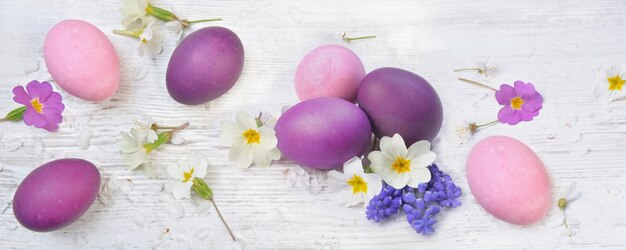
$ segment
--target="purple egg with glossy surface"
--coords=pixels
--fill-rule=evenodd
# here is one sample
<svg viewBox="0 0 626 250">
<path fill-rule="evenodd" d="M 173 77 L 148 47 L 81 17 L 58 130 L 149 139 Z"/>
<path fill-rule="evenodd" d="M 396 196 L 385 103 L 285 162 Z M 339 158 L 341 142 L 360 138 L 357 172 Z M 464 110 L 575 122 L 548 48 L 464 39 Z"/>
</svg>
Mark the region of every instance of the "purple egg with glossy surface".
<svg viewBox="0 0 626 250">
<path fill-rule="evenodd" d="M 44 232 L 53 231 L 68 226 L 80 218 L 89 208 L 97 197 L 100 187 L 100 174 L 97 168 L 90 162 L 80 159 L 62 159 L 49 162 L 33 170 L 22 182 L 17 189 L 13 201 L 13 211 L 16 218 L 21 225 L 33 231 Z"/>
<path fill-rule="evenodd" d="M 169 94 L 177 102 L 188 105 L 197 105 L 206 103 L 220 97 L 234 86 L 241 74 L 244 62 L 244 48 L 238 36 L 230 30 L 222 27 L 206 27 L 193 32 L 183 39 L 173 53 L 168 64 L 166 75 L 166 83 Z"/>
<path fill-rule="evenodd" d="M 371 121 L 373 130 L 377 137 L 392 136 L 396 133 L 400 134 L 408 146 L 420 140 L 432 141 L 438 133 L 441 127 L 443 119 L 442 103 L 435 89 L 423 78 L 409 71 L 396 68 L 379 68 L 366 75 L 360 84 L 357 94 L 359 107 L 363 109 Z"/>
<path fill-rule="evenodd" d="M 285 156 L 299 164 L 318 169 L 333 169 L 341 167 L 343 163 L 355 156 L 362 155 L 370 144 L 372 133 L 370 123 L 365 113 L 354 104 L 343 99 L 332 97 L 320 97 L 299 103 L 288 109 L 278 120 L 275 126 L 276 135 L 278 140 L 278 147 Z"/>
</svg>

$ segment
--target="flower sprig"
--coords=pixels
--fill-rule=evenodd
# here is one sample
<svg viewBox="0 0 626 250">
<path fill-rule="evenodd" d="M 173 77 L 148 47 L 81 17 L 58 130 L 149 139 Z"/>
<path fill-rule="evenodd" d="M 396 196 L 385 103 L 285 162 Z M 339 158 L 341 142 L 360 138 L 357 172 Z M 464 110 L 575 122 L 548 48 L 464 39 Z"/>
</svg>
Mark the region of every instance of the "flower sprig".
<svg viewBox="0 0 626 250">
<path fill-rule="evenodd" d="M 459 78 L 459 80 L 467 83 L 494 91 L 495 91 L 495 97 L 498 103 L 503 106 L 498 113 L 497 120 L 481 124 L 473 122 L 460 129 L 456 130 L 464 131 L 468 131 L 471 136 L 480 129 L 500 123 L 512 125 L 516 125 L 523 121 L 532 121 L 534 117 L 538 116 L 543 106 L 543 96 L 537 91 L 532 83 L 526 83 L 522 81 L 515 81 L 513 85 L 503 84 L 497 89 L 489 85 L 475 81 L 463 78 Z"/>
<path fill-rule="evenodd" d="M 190 123 L 185 123 L 177 127 L 160 127 L 149 118 L 145 121 L 137 121 L 130 130 L 130 132 L 120 132 L 122 139 L 119 145 L 123 160 L 129 164 L 129 170 L 133 170 L 137 168 L 142 167 L 147 174 L 151 176 L 153 175 L 150 162 L 150 154 L 159 147 L 171 141 L 174 135 L 180 131 L 188 127 Z"/>
<path fill-rule="evenodd" d="M 156 20 L 162 20 L 167 22 L 165 26 L 173 32 L 178 34 L 179 40 L 182 35 L 182 31 L 195 23 L 218 21 L 223 20 L 220 18 L 191 20 L 182 19 L 170 11 L 156 6 L 152 5 L 149 0 L 124 0 L 124 6 L 119 10 L 123 13 L 122 23 L 126 28 L 122 30 L 118 29 L 113 30 L 114 34 L 124 35 L 136 38 L 140 41 L 139 48 L 139 56 L 147 54 L 154 58 L 161 53 L 164 36 L 161 27 Z"/>
<path fill-rule="evenodd" d="M 48 131 L 56 131 L 58 128 L 58 124 L 62 122 L 62 113 L 65 107 L 62 101 L 62 96 L 53 90 L 51 84 L 47 82 L 40 82 L 33 80 L 27 84 L 26 89 L 21 86 L 16 86 L 13 90 L 14 95 L 13 100 L 22 106 L 11 111 L 3 118 L 0 119 L 0 122 L 7 121 L 18 121 L 23 120 L 26 125 L 42 128 Z"/>
<path fill-rule="evenodd" d="M 487 61 L 480 61 L 476 67 L 454 69 L 453 72 L 470 71 L 475 71 L 480 75 L 482 75 L 486 77 L 494 76 L 498 74 L 499 73 L 499 69 L 497 67 L 493 66 L 488 66 Z"/>
<path fill-rule="evenodd" d="M 168 184 L 168 185 L 176 199 L 190 198 L 190 190 L 194 190 L 200 197 L 211 202 L 215 208 L 223 224 L 224 225 L 233 241 L 237 241 L 231 229 L 224 218 L 213 198 L 213 192 L 203 179 L 207 173 L 207 162 L 203 157 L 197 154 L 190 154 L 186 160 L 179 161 L 178 165 L 171 165 L 167 167 L 167 173 L 174 180 Z"/>
</svg>

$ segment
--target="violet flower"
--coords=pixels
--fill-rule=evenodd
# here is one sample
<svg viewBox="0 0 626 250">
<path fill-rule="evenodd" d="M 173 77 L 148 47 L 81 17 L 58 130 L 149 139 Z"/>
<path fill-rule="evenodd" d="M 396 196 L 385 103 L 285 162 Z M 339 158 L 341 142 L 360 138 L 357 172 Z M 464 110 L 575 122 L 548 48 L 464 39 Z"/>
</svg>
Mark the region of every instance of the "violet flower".
<svg viewBox="0 0 626 250">
<path fill-rule="evenodd" d="M 539 112 L 542 107 L 543 99 L 541 95 L 536 91 L 534 85 L 531 83 L 525 83 L 521 81 L 515 81 L 513 86 L 504 84 L 500 86 L 500 89 L 496 91 L 496 98 L 499 104 L 504 105 L 504 107 L 498 112 L 498 120 L 502 123 L 506 123 L 511 125 L 515 125 L 522 121 L 531 121 L 535 116 L 539 115 Z"/>
<path fill-rule="evenodd" d="M 26 85 L 26 91 L 23 86 L 18 86 L 13 89 L 14 96 L 13 100 L 25 106 L 25 110 L 23 110 L 23 119 L 25 124 L 44 129 L 48 131 L 54 131 L 58 129 L 58 124 L 62 122 L 63 119 L 61 115 L 65 108 L 60 94 L 53 91 L 52 86 L 47 82 L 40 82 L 33 80 Z M 24 109 L 23 107 L 19 109 Z"/>
</svg>

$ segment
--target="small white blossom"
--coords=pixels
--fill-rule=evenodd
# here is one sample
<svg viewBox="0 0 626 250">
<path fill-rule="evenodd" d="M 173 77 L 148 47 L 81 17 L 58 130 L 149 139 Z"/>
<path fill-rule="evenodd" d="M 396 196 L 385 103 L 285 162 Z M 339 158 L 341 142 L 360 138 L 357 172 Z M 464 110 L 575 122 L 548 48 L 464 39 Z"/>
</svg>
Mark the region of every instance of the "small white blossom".
<svg viewBox="0 0 626 250">
<path fill-rule="evenodd" d="M 401 189 L 408 185 L 416 189 L 420 183 L 424 183 L 430 181 L 431 177 L 430 171 L 427 167 L 433 163 L 436 157 L 435 153 L 430 151 L 430 142 L 426 141 L 419 141 L 407 148 L 402 138 L 398 133 L 391 137 L 383 137 L 380 141 L 380 147 L 381 151 L 374 151 L 369 154 L 368 158 L 371 162 L 371 167 L 373 172 L 381 176 L 386 183 L 397 189 Z"/>
<path fill-rule="evenodd" d="M 344 163 L 343 173 L 333 170 L 328 173 L 328 176 L 344 183 L 347 187 L 339 192 L 338 200 L 340 205 L 351 206 L 357 205 L 361 203 L 368 204 L 371 199 L 381 191 L 382 187 L 382 182 L 380 177 L 375 174 L 365 174 L 360 157 L 355 157 Z"/>
<path fill-rule="evenodd" d="M 244 112 L 239 112 L 236 119 L 238 123 L 230 122 L 222 122 L 222 133 L 220 137 L 220 143 L 224 146 L 231 147 L 229 156 L 230 160 L 235 162 L 237 167 L 241 169 L 248 168 L 253 162 L 259 166 L 266 167 L 270 166 L 271 161 L 280 159 L 280 152 L 277 147 L 278 142 L 274 130 L 262 124 L 258 124 L 254 117 Z"/>
<path fill-rule="evenodd" d="M 162 52 L 162 44 L 164 40 L 164 35 L 159 24 L 157 23 L 156 18 L 152 17 L 148 22 L 146 27 L 142 29 L 142 31 L 139 37 L 140 43 L 138 49 L 139 55 L 143 57 L 145 53 L 146 54 L 153 58 Z"/>
<path fill-rule="evenodd" d="M 207 162 L 201 155 L 193 153 L 185 160 L 179 161 L 177 165 L 169 165 L 167 168 L 167 172 L 170 177 L 175 179 L 167 185 L 176 199 L 190 198 L 190 191 L 193 185 L 193 178 L 204 178 L 207 173 Z"/>
<path fill-rule="evenodd" d="M 619 66 L 612 65 L 607 69 L 600 69 L 596 71 L 596 78 L 597 84 L 594 91 L 594 96 L 602 106 L 610 112 L 610 103 L 622 97 L 626 96 L 626 89 L 623 89 L 624 85 L 626 82 L 626 71 L 625 66 Z"/>
<path fill-rule="evenodd" d="M 147 16 L 147 9 L 149 5 L 148 0 L 123 0 L 124 6 L 120 10 L 124 16 L 123 15 L 122 21 L 122 25 L 123 25 L 129 28 L 134 28 L 141 27 L 141 23 L 143 18 Z"/>
</svg>

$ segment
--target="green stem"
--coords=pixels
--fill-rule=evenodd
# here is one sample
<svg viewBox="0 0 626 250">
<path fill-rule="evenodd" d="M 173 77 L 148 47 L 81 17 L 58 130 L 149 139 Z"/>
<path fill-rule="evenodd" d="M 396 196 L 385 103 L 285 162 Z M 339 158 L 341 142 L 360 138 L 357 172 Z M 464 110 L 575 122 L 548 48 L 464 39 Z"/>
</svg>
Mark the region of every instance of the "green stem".
<svg viewBox="0 0 626 250">
<path fill-rule="evenodd" d="M 114 29 L 113 32 L 115 34 L 128 36 L 136 38 L 139 38 L 142 32 L 142 30 L 131 31 L 127 30 Z"/>
<path fill-rule="evenodd" d="M 255 118 L 256 123 L 257 127 L 262 127 L 263 125 L 263 123 L 261 119 L 262 115 L 262 112 L 260 112 L 258 116 L 258 117 Z"/>
<path fill-rule="evenodd" d="M 189 27 L 191 24 L 204 22 L 221 21 L 222 21 L 222 18 L 215 18 L 211 19 L 202 19 L 190 21 L 188 20 L 179 20 L 179 21 L 183 26 L 185 28 Z"/>
<path fill-rule="evenodd" d="M 474 125 L 477 127 L 475 128 L 479 128 L 489 126 L 494 125 L 500 121 L 497 120 L 487 123 L 479 125 Z"/>
<path fill-rule="evenodd" d="M 193 186 L 192 187 L 195 192 L 204 199 L 208 200 L 212 203 L 216 210 L 218 214 L 218 215 L 233 241 L 236 241 L 234 234 L 226 221 L 223 216 L 221 212 L 216 204 L 213 199 L 213 195 L 212 191 L 205 182 L 200 178 L 196 177 L 191 181 L 193 182 Z"/>
<path fill-rule="evenodd" d="M 469 126 L 469 130 L 471 135 L 475 134 L 479 128 L 490 126 L 494 125 L 500 121 L 496 120 L 488 123 L 482 124 L 471 123 Z"/>
<path fill-rule="evenodd" d="M 460 68 L 462 69 L 457 69 L 453 70 L 453 72 L 466 71 L 470 70 L 475 71 L 479 71 L 482 69 L 476 68 Z"/>
<path fill-rule="evenodd" d="M 350 42 L 358 40 L 371 39 L 376 38 L 376 36 L 369 36 L 355 37 L 353 38 L 345 36 L 348 34 L 346 33 L 345 32 L 342 36 L 342 40 L 347 43 L 352 43 Z"/>
<path fill-rule="evenodd" d="M 480 87 L 487 88 L 494 91 L 498 91 L 498 89 L 497 89 L 486 84 L 485 84 L 471 80 L 463 78 L 458 78 L 458 80 L 472 84 Z"/>
</svg>

